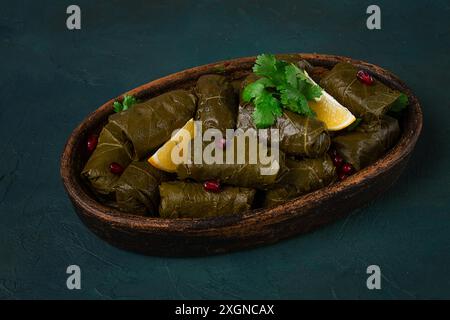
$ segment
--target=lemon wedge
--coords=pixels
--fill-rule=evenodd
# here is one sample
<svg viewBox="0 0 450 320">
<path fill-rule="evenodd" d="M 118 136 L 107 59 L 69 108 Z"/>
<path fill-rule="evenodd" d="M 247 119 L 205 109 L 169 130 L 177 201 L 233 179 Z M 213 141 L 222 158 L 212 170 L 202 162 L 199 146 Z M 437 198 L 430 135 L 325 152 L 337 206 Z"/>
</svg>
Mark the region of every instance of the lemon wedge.
<svg viewBox="0 0 450 320">
<path fill-rule="evenodd" d="M 309 101 L 308 103 L 311 109 L 315 112 L 318 119 L 324 122 L 327 127 L 328 131 L 336 131 L 341 130 L 347 127 L 354 122 L 356 118 L 347 108 L 342 105 L 332 96 L 322 89 L 322 96 L 315 100 Z M 305 70 L 305 73 L 312 82 L 316 84 L 309 76 Z"/>
<path fill-rule="evenodd" d="M 147 160 L 151 165 L 160 170 L 167 172 L 176 172 L 177 164 L 173 160 L 173 155 L 178 155 L 176 156 L 182 157 L 182 153 L 186 148 L 191 140 L 195 138 L 195 126 L 194 119 L 190 119 L 185 125 L 162 146 Z"/>
</svg>

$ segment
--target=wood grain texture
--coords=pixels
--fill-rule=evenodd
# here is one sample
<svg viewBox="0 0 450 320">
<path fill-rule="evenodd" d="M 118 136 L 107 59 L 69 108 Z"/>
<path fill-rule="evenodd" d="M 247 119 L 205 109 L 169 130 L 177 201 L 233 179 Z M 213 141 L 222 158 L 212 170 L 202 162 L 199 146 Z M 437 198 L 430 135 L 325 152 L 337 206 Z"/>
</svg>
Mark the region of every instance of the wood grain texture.
<svg viewBox="0 0 450 320">
<path fill-rule="evenodd" d="M 150 255 L 179 256 L 192 256 L 216 254 L 273 243 L 292 236 L 310 231 L 320 226 L 331 222 L 350 213 L 355 209 L 365 205 L 389 188 L 397 179 L 405 167 L 422 129 L 422 114 L 419 102 L 407 86 L 393 74 L 377 66 L 345 57 L 315 54 L 277 55 L 281 58 L 305 59 L 317 66 L 330 67 L 341 61 L 347 61 L 370 71 L 381 81 L 393 88 L 403 91 L 409 96 L 410 104 L 401 122 L 402 134 L 398 143 L 380 160 L 343 181 L 287 202 L 283 205 L 271 209 L 257 210 L 239 215 L 201 219 L 166 219 L 128 215 L 97 202 L 80 179 L 80 172 L 88 157 L 84 147 L 87 136 L 95 132 L 99 132 L 112 111 L 113 98 L 88 116 L 72 133 L 68 140 L 62 155 L 60 170 L 64 185 L 78 215 L 87 226 L 100 237 L 118 247 Z M 233 79 L 239 79 L 249 73 L 256 57 L 248 57 L 205 65 L 182 71 L 154 81 L 127 92 L 136 96 L 140 99 L 147 99 L 169 90 L 191 87 L 202 74 L 217 73 L 226 75 Z"/>
</svg>

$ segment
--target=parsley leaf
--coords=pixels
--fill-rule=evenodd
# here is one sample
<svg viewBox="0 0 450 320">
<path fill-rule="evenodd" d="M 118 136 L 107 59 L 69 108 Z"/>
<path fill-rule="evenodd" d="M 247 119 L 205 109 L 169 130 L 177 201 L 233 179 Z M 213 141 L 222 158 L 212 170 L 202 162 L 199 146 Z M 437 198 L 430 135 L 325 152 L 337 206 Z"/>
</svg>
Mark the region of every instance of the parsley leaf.
<svg viewBox="0 0 450 320">
<path fill-rule="evenodd" d="M 120 103 L 121 102 L 115 101 L 113 105 L 114 111 L 117 113 L 121 111 L 122 111 L 122 104 Z"/>
<path fill-rule="evenodd" d="M 305 96 L 308 101 L 311 100 L 318 98 L 320 98 L 322 95 L 322 89 L 318 86 L 307 82 L 305 85 L 303 92 Z"/>
<path fill-rule="evenodd" d="M 273 55 L 267 54 L 262 54 L 257 57 L 255 64 L 252 71 L 261 78 L 254 82 L 249 84 L 244 88 L 242 96 L 243 100 L 247 102 L 253 102 L 255 109 L 253 116 L 254 121 L 257 128 L 265 128 L 269 127 L 275 123 L 277 117 L 282 116 L 282 108 L 284 108 L 305 116 L 314 116 L 315 114 L 308 105 L 308 101 L 318 98 L 322 95 L 322 89 L 317 85 L 311 81 L 304 71 L 294 64 L 279 60 Z"/>
<path fill-rule="evenodd" d="M 124 95 L 122 103 L 118 101 L 115 101 L 113 105 L 114 110 L 116 113 L 127 110 L 128 109 L 133 105 L 137 103 L 137 99 L 133 96 L 128 95 Z"/>
<path fill-rule="evenodd" d="M 276 59 L 274 55 L 266 54 L 262 54 L 257 57 L 255 64 L 253 68 L 253 72 L 258 76 L 267 78 L 272 81 L 276 85 L 280 84 L 285 82 L 285 68 L 288 64 L 288 63 Z"/>
<path fill-rule="evenodd" d="M 262 77 L 269 77 L 276 73 L 277 73 L 276 64 L 276 59 L 274 55 L 263 54 L 258 56 L 253 67 L 253 72 L 258 75 Z"/>
<path fill-rule="evenodd" d="M 281 94 L 280 96 L 281 102 L 283 106 L 291 111 L 301 114 L 306 115 L 314 115 L 313 111 L 309 107 L 307 100 L 303 94 L 299 91 L 292 87 L 286 86 L 288 87 L 278 87 Z"/>
<path fill-rule="evenodd" d="M 282 115 L 281 107 L 279 101 L 273 96 L 274 95 L 265 88 L 274 87 L 272 83 L 269 79 L 265 78 L 261 78 L 245 87 L 243 92 L 242 97 L 244 101 L 249 102 L 253 100 L 255 106 L 255 110 L 253 114 L 253 118 L 257 128 L 265 128 L 272 125 L 275 121 L 277 117 Z"/>
<path fill-rule="evenodd" d="M 389 110 L 391 112 L 398 113 L 400 112 L 407 107 L 408 103 L 409 103 L 407 95 L 406 95 L 403 93 L 402 92 L 398 99 L 394 102 Z"/>
<path fill-rule="evenodd" d="M 288 65 L 285 69 L 285 73 L 286 81 L 289 85 L 295 88 L 298 88 L 298 79 L 299 69 L 294 65 Z"/>
<path fill-rule="evenodd" d="M 242 97 L 245 102 L 249 102 L 253 99 L 259 96 L 266 87 L 273 87 L 273 84 L 269 79 L 265 78 L 261 78 L 256 81 L 252 83 L 251 83 L 244 88 L 242 95 Z"/>
<path fill-rule="evenodd" d="M 281 107 L 279 102 L 271 93 L 266 90 L 263 90 L 260 95 L 257 96 L 254 101 L 255 106 L 255 110 L 253 114 L 253 119 L 255 123 L 257 128 L 266 128 L 272 125 L 276 120 L 276 118 L 282 115 Z"/>
</svg>

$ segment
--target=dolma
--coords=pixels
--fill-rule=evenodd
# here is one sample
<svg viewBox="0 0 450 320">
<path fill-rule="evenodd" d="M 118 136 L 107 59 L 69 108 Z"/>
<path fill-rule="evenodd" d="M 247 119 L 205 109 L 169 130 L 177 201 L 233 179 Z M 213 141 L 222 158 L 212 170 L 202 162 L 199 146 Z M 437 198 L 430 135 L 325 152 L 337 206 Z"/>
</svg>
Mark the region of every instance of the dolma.
<svg viewBox="0 0 450 320">
<path fill-rule="evenodd" d="M 321 79 L 320 84 L 324 89 L 352 112 L 355 116 L 369 121 L 380 117 L 386 113 L 393 105 L 397 103 L 399 99 L 403 94 L 396 90 L 392 89 L 375 79 L 372 85 L 365 84 L 358 80 L 357 75 L 359 69 L 355 66 L 349 63 L 337 63 L 335 67 Z"/>
<path fill-rule="evenodd" d="M 127 167 L 114 187 L 117 203 L 119 210 L 132 213 L 138 215 L 144 215 L 150 213 L 156 213 L 157 215 L 159 204 L 159 192 L 158 187 L 161 182 L 168 180 L 168 175 L 152 166 L 146 161 L 134 161 Z"/>
<path fill-rule="evenodd" d="M 124 168 L 126 168 L 132 160 L 132 147 L 120 128 L 112 123 L 108 123 L 102 130 L 99 136 L 97 147 L 89 159 L 81 173 L 83 177 L 87 179 L 92 190 L 100 195 L 109 196 L 114 192 L 113 188 L 120 176 L 110 172 L 110 164 L 114 162 L 119 164 Z"/>
<path fill-rule="evenodd" d="M 141 160 L 158 147 L 169 140 L 174 130 L 179 129 L 190 119 L 193 118 L 196 107 L 196 97 L 187 91 L 183 90 L 175 90 L 160 95 L 156 97 L 141 103 L 135 104 L 132 108 L 110 116 L 109 122 L 114 124 L 121 128 L 124 133 L 132 143 L 134 148 L 134 160 Z"/>
<path fill-rule="evenodd" d="M 326 153 L 324 156 L 314 159 L 306 159 L 299 161 L 291 159 L 286 159 L 286 165 L 288 169 L 279 182 L 276 187 L 266 192 L 264 207 L 272 207 L 280 204 L 286 201 L 329 185 L 336 179 L 336 169 L 330 157 Z"/>
<path fill-rule="evenodd" d="M 282 116 L 277 118 L 276 123 L 271 127 L 274 129 L 279 129 L 279 143 L 280 148 L 286 155 L 306 157 L 314 158 L 323 155 L 329 149 L 330 143 L 330 137 L 323 122 L 315 118 L 303 116 L 285 109 Z M 254 105 L 250 103 L 244 103 L 241 98 L 237 122 L 237 128 L 245 131 L 250 128 L 256 129 L 253 120 Z M 243 82 L 242 90 L 249 83 L 253 82 L 258 78 L 254 75 L 250 75 Z M 270 140 L 270 133 L 267 138 Z"/>
<path fill-rule="evenodd" d="M 234 129 L 236 125 L 237 107 L 237 103 L 233 88 L 229 81 L 224 76 L 218 75 L 206 75 L 199 78 L 195 88 L 195 92 L 198 98 L 198 106 L 196 114 L 196 120 L 202 121 L 203 130 L 212 129 L 219 129 L 224 136 L 227 129 Z"/>
<path fill-rule="evenodd" d="M 337 152 L 343 157 L 345 161 L 353 165 L 353 166 L 357 171 L 373 163 L 381 157 L 389 149 L 397 142 L 400 135 L 400 128 L 397 120 L 388 116 L 384 116 L 379 120 L 375 120 L 369 123 L 364 123 L 358 126 L 354 131 L 337 136 L 333 140 L 333 145 Z"/>
<path fill-rule="evenodd" d="M 271 152 L 270 148 L 267 149 L 267 157 L 271 157 L 272 161 L 267 164 L 263 163 L 258 156 L 254 161 L 250 161 L 250 154 L 252 150 L 249 146 L 247 139 L 243 151 L 239 149 L 238 137 L 234 137 L 231 143 L 227 143 L 223 152 L 223 159 L 222 163 L 208 163 L 204 161 L 200 163 L 195 163 L 194 152 L 192 152 L 188 161 L 177 166 L 177 172 L 178 178 L 182 180 L 191 179 L 199 182 L 203 182 L 209 180 L 218 180 L 222 183 L 237 186 L 252 188 L 264 189 L 268 186 L 274 184 L 285 169 L 284 160 L 284 154 L 279 151 L 279 159 L 275 159 Z M 233 152 L 233 161 L 227 162 L 227 152 Z M 256 155 L 261 147 L 259 143 L 256 153 Z"/>
<path fill-rule="evenodd" d="M 255 190 L 247 188 L 224 186 L 221 191 L 216 193 L 205 191 L 202 184 L 197 183 L 179 182 L 163 182 L 159 188 L 161 201 L 159 211 L 161 217 L 166 218 L 201 218 L 235 214 L 244 212 L 250 210 L 255 196 Z"/>
</svg>

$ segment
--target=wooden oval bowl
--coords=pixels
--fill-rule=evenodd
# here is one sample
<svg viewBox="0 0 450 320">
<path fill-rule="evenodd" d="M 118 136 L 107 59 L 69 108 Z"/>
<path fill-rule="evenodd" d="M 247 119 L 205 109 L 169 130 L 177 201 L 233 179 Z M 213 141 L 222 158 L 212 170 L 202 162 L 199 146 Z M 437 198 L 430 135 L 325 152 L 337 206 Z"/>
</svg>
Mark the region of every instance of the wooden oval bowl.
<svg viewBox="0 0 450 320">
<path fill-rule="evenodd" d="M 80 173 L 88 158 L 85 148 L 86 139 L 90 134 L 99 132 L 113 111 L 112 105 L 115 99 L 110 100 L 87 117 L 70 135 L 62 155 L 60 171 L 65 188 L 79 217 L 95 234 L 117 247 L 146 254 L 168 256 L 194 256 L 216 254 L 273 243 L 298 234 L 307 232 L 349 214 L 353 210 L 366 204 L 388 189 L 397 179 L 405 167 L 420 134 L 422 126 L 422 113 L 419 102 L 407 86 L 391 73 L 377 66 L 364 62 L 338 56 L 314 54 L 290 54 L 277 56 L 286 59 L 305 59 L 315 66 L 321 66 L 329 68 L 342 61 L 346 61 L 370 71 L 381 81 L 393 88 L 403 91 L 409 96 L 410 104 L 401 121 L 402 134 L 397 144 L 382 158 L 372 165 L 362 170 L 343 181 L 292 200 L 272 209 L 262 209 L 236 215 L 199 219 L 167 219 L 129 215 L 99 203 L 81 180 Z M 176 73 L 141 86 L 128 92 L 143 100 L 173 89 L 192 87 L 201 75 L 212 73 L 226 74 L 231 79 L 238 79 L 248 75 L 256 57 L 249 57 L 220 62 L 197 67 Z"/>
</svg>

